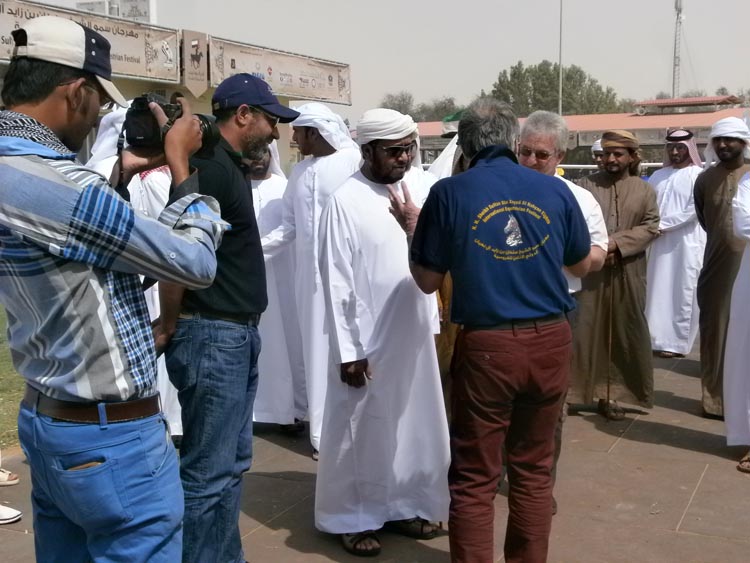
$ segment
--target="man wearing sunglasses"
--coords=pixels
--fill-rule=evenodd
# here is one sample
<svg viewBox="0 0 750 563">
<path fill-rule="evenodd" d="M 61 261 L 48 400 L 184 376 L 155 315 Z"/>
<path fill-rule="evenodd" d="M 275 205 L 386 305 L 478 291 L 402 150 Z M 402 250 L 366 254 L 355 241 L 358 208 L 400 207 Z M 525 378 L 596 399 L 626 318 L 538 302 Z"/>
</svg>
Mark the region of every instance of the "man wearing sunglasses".
<svg viewBox="0 0 750 563">
<path fill-rule="evenodd" d="M 547 175 L 556 177 L 566 184 L 573 194 L 583 214 L 591 239 L 590 257 L 591 261 L 589 272 L 599 271 L 603 265 L 607 254 L 608 242 L 607 230 L 600 206 L 592 194 L 579 186 L 557 174 L 557 168 L 564 158 L 567 150 L 568 138 L 568 128 L 563 118 L 557 114 L 545 111 L 536 111 L 529 115 L 521 128 L 518 163 Z M 553 470 L 553 486 L 556 479 L 556 471 L 562 444 L 562 426 L 567 413 L 567 404 L 563 403 L 555 435 L 555 452 Z M 571 295 L 581 290 L 581 280 L 563 270 Z M 557 503 L 553 496 L 553 514 L 557 513 Z"/>
<path fill-rule="evenodd" d="M 404 177 L 416 150 L 417 124 L 408 116 L 387 108 L 366 111 L 357 126 L 357 138 L 364 162 L 361 168 L 333 193 L 322 215 L 320 235 L 320 271 L 325 294 L 332 360 L 325 405 L 316 493 L 315 522 L 319 530 L 340 535 L 343 547 L 355 555 L 375 555 L 382 549 L 375 531 L 382 527 L 414 538 L 429 539 L 437 535 L 438 528 L 432 522 L 447 519 L 448 503 L 447 472 L 449 460 L 448 433 L 433 334 L 438 330 L 436 299 L 421 293 L 410 276 L 406 240 L 399 226 L 389 213 L 389 188 L 402 194 Z M 428 194 L 414 186 L 414 200 L 423 201 Z"/>
<path fill-rule="evenodd" d="M 299 113 L 280 104 L 265 81 L 243 72 L 225 79 L 214 92 L 211 105 L 222 137 L 216 146 L 204 148 L 190 161 L 198 170 L 201 193 L 211 195 L 219 201 L 223 219 L 231 225 L 217 253 L 217 276 L 210 287 L 195 292 L 170 283 L 160 288 L 162 314 L 156 346 L 166 349 L 166 363 L 170 379 L 178 390 L 183 422 L 180 465 L 185 501 L 183 563 L 203 563 L 209 561 L 240 563 L 244 561 L 238 525 L 242 476 L 250 467 L 252 456 L 252 410 L 258 382 L 257 360 L 260 352 L 258 322 L 267 305 L 264 259 L 250 191 L 245 180 L 245 166 L 241 160 L 280 136 L 276 124 L 292 122 Z"/>
<path fill-rule="evenodd" d="M 168 434 L 156 386 L 156 359 L 148 311 L 139 276 L 182 283 L 194 289 L 211 285 L 217 265 L 214 251 L 225 228 L 215 199 L 197 194 L 197 174 L 191 174 L 187 158 L 200 147 L 200 127 L 183 100 L 183 114 L 164 135 L 164 154 L 157 157 L 123 149 L 112 176 L 126 184 L 134 174 L 166 162 L 172 173 L 175 197 L 157 220 L 138 214 L 101 174 L 78 163 L 75 156 L 99 115 L 100 107 L 110 99 L 125 107 L 126 101 L 111 81 L 110 44 L 102 35 L 69 19 L 47 16 L 31 19 L 12 32 L 15 46 L 1 94 L 7 108 L 0 115 L 0 301 L 9 314 L 9 336 L 15 367 L 27 383 L 18 419 L 19 437 L 31 469 L 36 561 L 171 563 L 181 558 L 183 499 L 177 457 Z M 168 122 L 162 110 L 154 103 L 150 109 L 161 127 Z"/>
</svg>

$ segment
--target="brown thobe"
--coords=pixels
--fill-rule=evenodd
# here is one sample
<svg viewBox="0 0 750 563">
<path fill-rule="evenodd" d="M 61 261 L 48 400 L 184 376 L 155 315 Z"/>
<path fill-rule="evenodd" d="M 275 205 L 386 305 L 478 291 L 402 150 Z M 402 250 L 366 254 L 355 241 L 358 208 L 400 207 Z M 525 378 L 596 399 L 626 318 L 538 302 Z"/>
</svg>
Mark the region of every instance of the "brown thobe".
<svg viewBox="0 0 750 563">
<path fill-rule="evenodd" d="M 734 170 L 728 170 L 721 163 L 703 172 L 697 179 L 694 188 L 695 206 L 699 221 L 707 234 L 703 266 L 699 276 L 697 290 L 697 301 L 700 311 L 699 316 L 702 404 L 704 412 L 714 415 L 723 415 L 723 372 L 725 345 L 729 317 L 732 288 L 742 257 L 743 243 L 734 238 L 733 231 L 731 205 L 740 178 L 750 170 L 750 164 Z"/>
<path fill-rule="evenodd" d="M 578 316 L 574 331 L 574 354 L 571 387 L 567 401 L 589 403 L 596 399 L 618 400 L 648 407 L 653 406 L 653 376 L 651 344 L 647 321 L 644 313 L 646 298 L 646 249 L 653 239 L 658 236 L 659 216 L 654 190 L 640 178 L 628 177 L 615 183 L 605 170 L 580 180 L 580 185 L 592 193 L 601 207 L 610 237 L 618 243 L 619 255 L 613 266 L 605 265 L 601 271 L 588 274 L 582 281 L 582 290 L 577 294 Z"/>
</svg>

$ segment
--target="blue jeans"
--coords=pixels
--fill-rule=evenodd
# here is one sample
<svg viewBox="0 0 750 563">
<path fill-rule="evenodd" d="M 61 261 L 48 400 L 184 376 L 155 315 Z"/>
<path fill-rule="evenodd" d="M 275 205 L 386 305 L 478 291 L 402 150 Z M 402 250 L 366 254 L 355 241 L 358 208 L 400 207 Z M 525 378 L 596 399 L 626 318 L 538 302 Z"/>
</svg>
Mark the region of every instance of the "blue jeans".
<svg viewBox="0 0 750 563">
<path fill-rule="evenodd" d="M 183 496 L 179 476 L 178 458 L 168 434 L 166 421 L 161 414 L 137 420 L 102 425 L 64 422 L 37 413 L 35 409 L 22 404 L 18 417 L 19 437 L 31 469 L 36 559 L 40 563 L 86 563 L 90 561 L 113 563 L 172 563 L 179 560 L 182 549 Z M 70 470 L 87 463 L 96 464 L 86 468 Z"/>
<path fill-rule="evenodd" d="M 182 410 L 183 434 L 181 446 L 180 470 L 185 496 L 185 510 L 183 552 L 183 563 L 240 563 L 244 561 L 238 524 L 242 476 L 250 468 L 252 457 L 252 410 L 258 382 L 257 360 L 260 350 L 260 339 L 257 328 L 251 325 L 197 317 L 179 320 L 177 330 L 166 352 L 166 363 L 171 382 L 176 386 Z"/>
</svg>

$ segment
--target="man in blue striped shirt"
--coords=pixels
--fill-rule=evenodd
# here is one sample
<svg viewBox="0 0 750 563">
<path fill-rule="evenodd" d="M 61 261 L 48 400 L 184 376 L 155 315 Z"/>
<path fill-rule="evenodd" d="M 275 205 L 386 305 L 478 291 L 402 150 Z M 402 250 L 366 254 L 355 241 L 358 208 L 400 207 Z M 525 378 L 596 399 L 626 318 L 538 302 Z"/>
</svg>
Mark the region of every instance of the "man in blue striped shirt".
<svg viewBox="0 0 750 563">
<path fill-rule="evenodd" d="M 127 561 L 148 563 L 180 561 L 183 503 L 177 457 L 169 438 L 155 388 L 156 360 L 152 332 L 138 274 L 197 288 L 209 286 L 216 272 L 215 250 L 226 227 L 215 200 L 197 194 L 197 176 L 190 174 L 188 158 L 200 145 L 200 128 L 187 107 L 164 137 L 164 155 L 174 178 L 172 201 L 157 220 L 138 215 L 113 189 L 108 180 L 77 163 L 75 154 L 96 122 L 101 106 L 111 101 L 125 105 L 123 97 L 111 82 L 110 45 L 101 35 L 68 19 L 41 16 L 12 32 L 16 48 L 1 92 L 8 109 L 0 113 L 0 300 L 8 312 L 8 337 L 15 368 L 28 383 L 19 415 L 19 437 L 31 467 L 36 559 L 45 562 Z M 163 163 L 164 159 L 140 157 L 126 148 L 112 176 L 126 183 L 134 172 Z M 167 118 L 156 105 L 151 109 L 162 126 Z"/>
</svg>

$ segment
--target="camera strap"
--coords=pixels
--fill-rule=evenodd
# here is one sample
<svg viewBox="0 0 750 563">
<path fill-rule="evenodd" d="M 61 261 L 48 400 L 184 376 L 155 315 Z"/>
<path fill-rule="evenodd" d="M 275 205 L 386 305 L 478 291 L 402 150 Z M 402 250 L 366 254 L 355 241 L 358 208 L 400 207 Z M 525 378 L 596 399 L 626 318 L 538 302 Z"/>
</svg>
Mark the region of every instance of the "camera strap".
<svg viewBox="0 0 750 563">
<path fill-rule="evenodd" d="M 166 136 L 167 134 L 171 129 L 175 122 L 176 118 L 174 116 L 169 118 L 168 119 L 168 120 L 163 127 L 162 125 L 161 131 L 162 141 Z"/>
<path fill-rule="evenodd" d="M 122 153 L 125 141 L 125 130 L 123 126 L 120 131 L 117 143 L 117 165 L 119 166 L 118 177 L 118 181 L 115 190 L 122 198 L 129 202 L 130 202 L 130 196 L 129 192 L 124 184 L 124 170 L 122 164 Z"/>
</svg>

